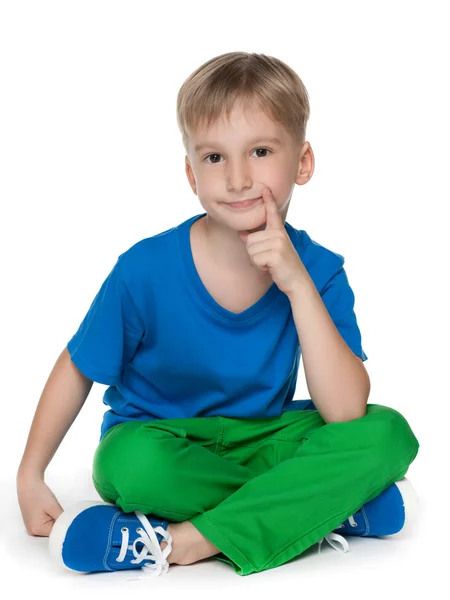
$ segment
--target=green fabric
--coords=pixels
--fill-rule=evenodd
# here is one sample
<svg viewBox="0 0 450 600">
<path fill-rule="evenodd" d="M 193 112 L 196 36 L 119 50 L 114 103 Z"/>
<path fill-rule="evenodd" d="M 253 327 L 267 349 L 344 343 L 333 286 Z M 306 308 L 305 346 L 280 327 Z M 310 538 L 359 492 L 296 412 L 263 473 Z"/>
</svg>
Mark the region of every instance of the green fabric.
<svg viewBox="0 0 450 600">
<path fill-rule="evenodd" d="M 362 506 L 404 476 L 418 453 L 419 443 L 405 418 L 393 408 L 368 403 L 366 416 L 351 421 L 326 424 L 317 410 L 286 411 L 279 417 L 256 419 L 209 417 L 124 422 L 110 429 L 97 447 L 94 458 L 93 479 L 97 491 L 104 501 L 114 503 L 125 512 L 139 511 L 175 522 L 189 521 L 221 551 L 212 558 L 230 564 L 240 576 L 279 566 L 298 556 L 335 529 Z"/>
</svg>

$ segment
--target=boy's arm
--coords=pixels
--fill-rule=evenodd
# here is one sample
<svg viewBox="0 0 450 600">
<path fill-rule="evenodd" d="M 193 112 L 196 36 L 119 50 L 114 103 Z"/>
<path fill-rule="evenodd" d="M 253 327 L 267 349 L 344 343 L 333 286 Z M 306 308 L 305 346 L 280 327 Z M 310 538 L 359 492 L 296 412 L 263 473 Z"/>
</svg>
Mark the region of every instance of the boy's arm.
<svg viewBox="0 0 450 600">
<path fill-rule="evenodd" d="M 93 385 L 93 381 L 85 377 L 73 363 L 67 348 L 64 348 L 56 362 L 43 390 L 35 413 L 22 459 L 17 474 L 18 479 L 29 476 L 43 478 L 46 469 L 67 432 L 80 411 Z"/>
<path fill-rule="evenodd" d="M 370 391 L 370 378 L 361 359 L 355 355 L 344 340 L 335 325 L 314 283 L 308 275 L 299 281 L 295 291 L 290 297 L 292 311 L 302 351 L 306 382 L 312 401 L 327 424 L 337 421 L 347 421 L 359 418 L 367 414 L 367 404 Z"/>
</svg>

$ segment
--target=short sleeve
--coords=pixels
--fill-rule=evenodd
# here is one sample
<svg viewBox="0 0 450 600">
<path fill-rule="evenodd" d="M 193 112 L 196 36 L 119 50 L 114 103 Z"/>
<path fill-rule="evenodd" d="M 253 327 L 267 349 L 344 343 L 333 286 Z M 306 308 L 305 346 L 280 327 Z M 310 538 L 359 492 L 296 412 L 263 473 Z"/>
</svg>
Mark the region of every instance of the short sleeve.
<svg viewBox="0 0 450 600">
<path fill-rule="evenodd" d="M 144 326 L 128 289 L 121 275 L 120 257 L 102 285 L 77 331 L 67 344 L 67 348 L 75 365 L 88 379 L 107 385 L 116 385 L 120 380 L 123 368 L 135 353 L 144 333 Z"/>
<path fill-rule="evenodd" d="M 344 340 L 353 352 L 364 361 L 368 358 L 362 348 L 361 335 L 354 310 L 355 297 L 353 291 L 350 286 L 348 280 L 344 267 L 341 267 L 337 272 L 327 283 L 321 293 L 321 297 L 336 327 Z"/>
</svg>

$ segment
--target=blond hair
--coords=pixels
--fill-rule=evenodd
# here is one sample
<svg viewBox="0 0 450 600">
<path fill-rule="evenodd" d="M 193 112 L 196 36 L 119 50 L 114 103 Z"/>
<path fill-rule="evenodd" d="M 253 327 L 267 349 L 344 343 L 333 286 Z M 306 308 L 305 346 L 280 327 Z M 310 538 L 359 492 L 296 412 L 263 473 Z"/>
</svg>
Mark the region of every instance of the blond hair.
<svg viewBox="0 0 450 600">
<path fill-rule="evenodd" d="M 208 130 L 214 122 L 225 114 L 228 120 L 231 111 L 236 102 L 247 108 L 255 103 L 270 118 L 281 123 L 292 136 L 296 144 L 302 145 L 305 140 L 307 122 L 310 115 L 310 108 L 307 90 L 297 73 L 281 60 L 264 54 L 240 52 L 230 52 L 218 56 L 207 61 L 198 68 L 185 80 L 178 93 L 177 100 L 177 120 L 185 148 L 188 152 L 189 136 L 199 128 Z"/>
</svg>

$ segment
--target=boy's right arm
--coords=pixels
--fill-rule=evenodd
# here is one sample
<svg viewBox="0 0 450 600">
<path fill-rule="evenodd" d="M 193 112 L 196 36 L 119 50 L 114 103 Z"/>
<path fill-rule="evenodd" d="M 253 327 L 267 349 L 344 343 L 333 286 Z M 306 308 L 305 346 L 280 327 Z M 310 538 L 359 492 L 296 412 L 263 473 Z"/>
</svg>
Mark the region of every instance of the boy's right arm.
<svg viewBox="0 0 450 600">
<path fill-rule="evenodd" d="M 63 510 L 56 498 L 44 482 L 45 471 L 63 439 L 79 413 L 93 385 L 93 381 L 85 377 L 73 363 L 66 347 L 56 362 L 43 390 L 35 413 L 22 459 L 17 474 L 17 489 L 19 504 L 27 531 L 31 535 L 48 536 L 55 520 Z"/>
</svg>

